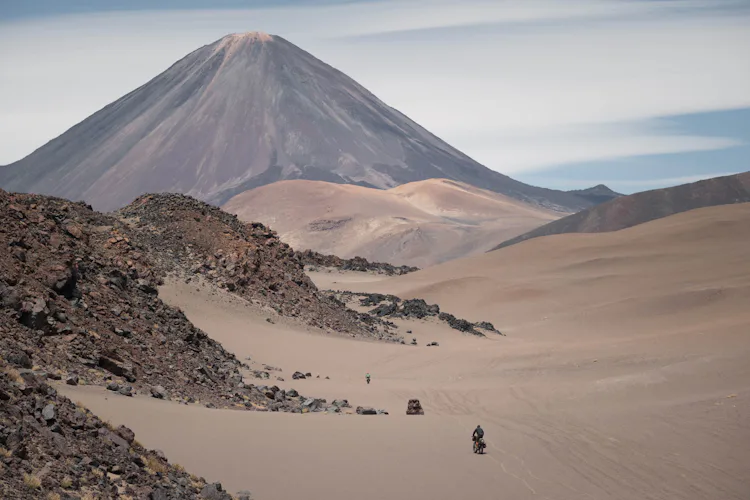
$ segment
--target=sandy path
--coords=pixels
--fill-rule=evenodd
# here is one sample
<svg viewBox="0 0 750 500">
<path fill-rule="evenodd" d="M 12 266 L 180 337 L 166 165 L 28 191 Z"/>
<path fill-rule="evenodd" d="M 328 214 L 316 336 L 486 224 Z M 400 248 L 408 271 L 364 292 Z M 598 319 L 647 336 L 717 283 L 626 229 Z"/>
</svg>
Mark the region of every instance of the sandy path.
<svg viewBox="0 0 750 500">
<path fill-rule="evenodd" d="M 80 400 L 105 419 L 131 426 L 145 445 L 164 450 L 172 460 L 233 490 L 250 489 L 261 499 L 315 498 L 338 499 L 450 499 L 475 497 L 521 499 L 747 499 L 750 492 L 750 446 L 750 409 L 750 367 L 740 332 L 725 337 L 738 348 L 719 352 L 698 335 L 676 339 L 666 335 L 644 344 L 617 339 L 580 343 L 502 338 L 476 339 L 430 323 L 410 323 L 420 347 L 379 344 L 311 333 L 285 323 L 267 324 L 264 314 L 225 294 L 212 295 L 193 285 L 172 285 L 161 290 L 162 298 L 183 308 L 191 320 L 238 355 L 281 367 L 287 379 L 295 369 L 321 374 L 321 379 L 278 383 L 310 395 L 348 398 L 350 402 L 389 409 L 389 416 L 263 414 L 189 407 L 147 398 L 124 398 L 91 388 L 60 388 L 74 400 Z M 469 434 L 478 422 L 487 430 L 488 455 L 476 456 L 470 450 Z M 423 418 L 404 415 L 407 399 L 419 397 L 427 413 Z M 362 377 L 369 369 L 374 383 L 365 386 Z M 438 348 L 423 347 L 429 339 L 441 342 Z"/>
</svg>

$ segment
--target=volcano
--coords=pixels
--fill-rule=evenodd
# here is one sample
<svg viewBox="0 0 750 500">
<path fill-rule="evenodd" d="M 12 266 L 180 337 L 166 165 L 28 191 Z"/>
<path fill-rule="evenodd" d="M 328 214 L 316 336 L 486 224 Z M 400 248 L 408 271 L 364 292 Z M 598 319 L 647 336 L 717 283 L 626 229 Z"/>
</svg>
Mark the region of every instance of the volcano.
<svg viewBox="0 0 750 500">
<path fill-rule="evenodd" d="M 529 186 L 485 167 L 449 145 L 382 101 L 349 77 L 279 36 L 253 32 L 229 35 L 192 52 L 146 84 L 115 101 L 16 163 L 0 168 L 0 186 L 6 190 L 39 193 L 88 202 L 99 210 L 116 210 L 146 192 L 180 192 L 217 205 L 246 190 L 284 179 L 316 180 L 386 189 L 409 182 L 436 178 L 451 179 L 504 194 L 537 206 L 562 212 L 576 211 L 594 205 L 593 201 L 577 194 Z"/>
</svg>

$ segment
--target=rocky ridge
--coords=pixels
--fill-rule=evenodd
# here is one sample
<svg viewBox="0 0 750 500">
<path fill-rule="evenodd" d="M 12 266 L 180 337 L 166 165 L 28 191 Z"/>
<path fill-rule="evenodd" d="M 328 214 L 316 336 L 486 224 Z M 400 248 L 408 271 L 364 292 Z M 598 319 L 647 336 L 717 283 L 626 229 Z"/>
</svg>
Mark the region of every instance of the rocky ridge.
<svg viewBox="0 0 750 500">
<path fill-rule="evenodd" d="M 294 250 L 280 240 L 275 232 L 259 223 L 244 223 L 235 216 L 188 196 L 177 194 L 143 195 L 117 213 L 127 224 L 136 240 L 145 247 L 159 249 L 154 259 L 161 272 L 175 274 L 188 281 L 197 276 L 256 304 L 272 307 L 280 315 L 297 318 L 306 324 L 329 331 L 382 340 L 395 340 L 388 324 L 342 306 L 318 290 L 307 275 Z"/>
<path fill-rule="evenodd" d="M 144 249 L 135 243 L 117 219 L 94 212 L 83 204 L 35 195 L 13 195 L 0 191 L 0 349 L 6 359 L 21 368 L 35 368 L 50 378 L 68 378 L 70 383 L 102 384 L 115 380 L 147 393 L 152 386 L 160 385 L 176 400 L 201 400 L 225 405 L 241 380 L 241 362 L 187 320 L 182 312 L 163 303 L 158 297 L 156 288 L 161 280 Z"/>
<path fill-rule="evenodd" d="M 88 384 L 106 386 L 124 397 L 139 393 L 186 403 L 201 403 L 211 407 L 234 407 L 264 411 L 301 411 L 304 397 L 286 398 L 283 393 L 244 383 L 241 370 L 249 367 L 191 323 L 180 310 L 163 303 L 158 297 L 157 288 L 165 271 L 152 260 L 150 252 L 138 243 L 133 230 L 114 217 L 96 213 L 85 205 L 43 196 L 13 195 L 0 191 L 0 351 L 3 359 L 17 369 L 28 370 L 42 378 L 62 380 L 71 385 Z"/>
<path fill-rule="evenodd" d="M 85 408 L 58 394 L 56 390 L 29 371 L 21 372 L 0 361 L 0 498 L 26 500 L 45 498 L 50 499 L 133 498 L 155 500 L 213 498 L 219 500 L 233 499 L 218 483 L 208 485 L 204 479 L 188 474 L 181 466 L 169 463 L 161 452 L 146 449 L 136 440 L 133 431 L 123 426 L 116 428 L 102 421 Z M 249 493 L 237 497 L 249 500 Z"/>
<path fill-rule="evenodd" d="M 422 299 L 408 299 L 404 300 L 394 295 L 386 294 L 328 290 L 329 294 L 344 305 L 358 300 L 358 305 L 364 307 L 377 306 L 366 313 L 376 318 L 388 318 L 421 319 L 433 317 L 448 324 L 453 329 L 479 336 L 485 336 L 484 331 L 492 332 L 504 336 L 504 334 L 496 329 L 492 323 L 484 321 L 473 323 L 446 312 L 441 312 L 438 304 L 428 304 Z"/>
<path fill-rule="evenodd" d="M 297 255 L 302 264 L 314 271 L 321 267 L 328 268 L 334 268 L 343 271 L 372 272 L 389 276 L 402 275 L 421 270 L 417 267 L 403 265 L 401 266 L 395 266 L 391 264 L 378 262 L 370 262 L 366 259 L 362 257 L 356 256 L 350 259 L 345 259 L 332 255 L 326 255 L 308 249 L 297 253 Z"/>
</svg>

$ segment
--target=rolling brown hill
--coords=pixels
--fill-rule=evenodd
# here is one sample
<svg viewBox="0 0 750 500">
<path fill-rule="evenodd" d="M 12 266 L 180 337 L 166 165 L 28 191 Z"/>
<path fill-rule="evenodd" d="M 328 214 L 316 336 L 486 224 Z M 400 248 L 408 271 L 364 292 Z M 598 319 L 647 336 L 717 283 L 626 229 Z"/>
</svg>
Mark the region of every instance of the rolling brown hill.
<svg viewBox="0 0 750 500">
<path fill-rule="evenodd" d="M 447 178 L 482 187 L 534 204 L 566 213 L 592 206 L 592 200 L 572 193 L 529 186 L 482 166 L 382 101 L 352 79 L 281 37 L 254 32 L 230 35 L 194 51 L 144 85 L 112 103 L 17 162 L 0 169 L 0 187 L 9 191 L 47 194 L 90 203 L 95 209 L 106 211 L 122 207 L 143 193 L 178 192 L 219 205 L 245 190 L 285 179 L 306 179 L 384 188 L 431 178 Z"/>
<path fill-rule="evenodd" d="M 487 250 L 506 239 L 557 218 L 558 213 L 533 206 L 503 195 L 446 179 L 433 179 L 405 184 L 388 190 L 304 180 L 283 181 L 251 190 L 235 196 L 222 207 L 227 211 L 236 214 L 243 220 L 257 220 L 275 229 L 282 239 L 297 250 L 308 249 L 345 258 L 360 256 L 370 260 L 423 267 Z"/>
<path fill-rule="evenodd" d="M 631 195 L 618 197 L 609 201 L 552 222 L 506 241 L 497 246 L 493 250 L 516 244 L 536 237 L 568 233 L 590 233 L 615 231 L 678 213 L 699 208 L 720 205 L 746 202 L 750 201 L 750 171 L 741 174 L 719 177 L 673 187 L 642 192 Z"/>
</svg>

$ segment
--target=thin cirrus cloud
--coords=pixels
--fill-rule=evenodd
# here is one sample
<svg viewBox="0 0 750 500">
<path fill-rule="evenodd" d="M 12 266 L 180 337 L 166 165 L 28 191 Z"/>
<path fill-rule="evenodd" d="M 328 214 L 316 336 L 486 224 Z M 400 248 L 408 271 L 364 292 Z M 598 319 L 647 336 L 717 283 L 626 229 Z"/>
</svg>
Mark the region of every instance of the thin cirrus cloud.
<svg viewBox="0 0 750 500">
<path fill-rule="evenodd" d="M 718 150 L 744 144 L 738 137 L 708 137 L 659 126 L 658 117 L 750 107 L 750 12 L 746 2 L 717 0 L 521 0 L 491 1 L 402 0 L 303 6 L 289 5 L 241 10 L 213 10 L 108 12 L 30 19 L 0 24 L 0 45 L 14 49 L 0 52 L 0 65 L 11 70 L 0 73 L 0 165 L 18 159 L 100 108 L 155 76 L 188 52 L 231 32 L 261 30 L 283 36 L 354 78 L 380 98 L 490 168 L 509 173 L 543 170 L 568 163 L 667 153 Z"/>
</svg>

